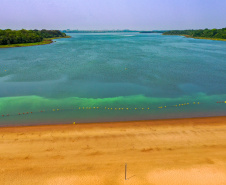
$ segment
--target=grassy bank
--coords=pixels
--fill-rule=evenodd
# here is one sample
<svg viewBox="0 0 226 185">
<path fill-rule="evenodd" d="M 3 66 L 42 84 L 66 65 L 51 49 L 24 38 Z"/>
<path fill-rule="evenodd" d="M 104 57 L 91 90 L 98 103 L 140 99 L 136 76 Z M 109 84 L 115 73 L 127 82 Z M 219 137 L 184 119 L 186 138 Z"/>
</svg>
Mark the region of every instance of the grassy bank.
<svg viewBox="0 0 226 185">
<path fill-rule="evenodd" d="M 183 36 L 187 38 L 201 39 L 210 40 L 222 41 L 226 41 L 226 39 L 216 38 L 200 37 L 193 37 L 189 35 L 179 34 L 177 35 L 173 35 L 176 36 Z M 170 34 L 163 34 L 166 35 L 172 35 Z"/>
<path fill-rule="evenodd" d="M 28 43 L 14 44 L 4 45 L 0 45 L 0 48 L 7 48 L 18 47 L 22 47 L 33 46 L 40 45 L 51 44 L 53 41 L 53 39 L 69 38 L 72 38 L 69 36 L 65 36 L 67 37 L 62 37 L 48 38 L 44 38 L 43 41 L 39 42 L 32 43 Z"/>
<path fill-rule="evenodd" d="M 187 35 L 182 35 L 180 36 L 184 36 L 188 38 L 200 39 L 211 40 L 224 41 L 226 41 L 226 39 L 216 38 L 200 37 L 194 37 Z"/>
</svg>

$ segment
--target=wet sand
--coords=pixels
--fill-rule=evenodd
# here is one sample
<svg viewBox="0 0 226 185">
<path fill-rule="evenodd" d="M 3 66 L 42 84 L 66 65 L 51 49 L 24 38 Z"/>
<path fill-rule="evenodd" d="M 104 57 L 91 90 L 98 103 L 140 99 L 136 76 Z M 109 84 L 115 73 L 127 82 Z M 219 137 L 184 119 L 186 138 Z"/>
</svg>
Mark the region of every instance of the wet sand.
<svg viewBox="0 0 226 185">
<path fill-rule="evenodd" d="M 108 185 L 126 184 L 129 185 L 177 185 L 181 184 L 186 185 L 221 185 L 226 184 L 226 117 L 213 117 L 209 118 L 198 118 L 144 121 L 126 122 L 59 125 L 42 126 L 10 127 L 0 128 L 0 184 L 21 185 L 41 184 L 46 185 L 51 184 L 56 185 L 61 184 Z M 127 163 L 127 180 L 125 180 L 125 163 Z"/>
</svg>

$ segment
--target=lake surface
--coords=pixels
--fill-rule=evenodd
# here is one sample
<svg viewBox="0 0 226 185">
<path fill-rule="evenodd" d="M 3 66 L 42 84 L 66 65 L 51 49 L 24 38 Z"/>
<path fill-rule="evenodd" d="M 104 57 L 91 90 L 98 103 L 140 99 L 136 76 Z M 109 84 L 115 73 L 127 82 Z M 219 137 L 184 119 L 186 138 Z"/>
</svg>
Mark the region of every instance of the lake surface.
<svg viewBox="0 0 226 185">
<path fill-rule="evenodd" d="M 141 34 L 137 33 L 79 34 L 69 34 L 73 38 L 57 39 L 53 44 L 38 46 L 0 49 L 0 126 L 13 125 L 55 124 L 76 122 L 80 123 L 85 122 L 119 121 L 193 117 L 226 115 L 226 103 L 215 103 L 219 101 L 226 101 L 226 42 L 186 38 L 179 36 L 166 36 L 159 34 Z"/>
</svg>

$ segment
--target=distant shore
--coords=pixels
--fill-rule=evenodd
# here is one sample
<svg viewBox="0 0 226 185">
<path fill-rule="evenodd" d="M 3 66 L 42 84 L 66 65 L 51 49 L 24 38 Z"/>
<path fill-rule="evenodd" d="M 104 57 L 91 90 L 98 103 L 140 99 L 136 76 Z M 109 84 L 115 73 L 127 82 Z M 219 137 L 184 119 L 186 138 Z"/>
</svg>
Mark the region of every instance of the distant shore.
<svg viewBox="0 0 226 185">
<path fill-rule="evenodd" d="M 71 38 L 71 36 L 68 36 L 64 37 L 60 37 L 48 38 L 44 38 L 43 41 L 39 42 L 32 43 L 28 43 L 14 44 L 4 45 L 0 45 L 0 48 L 6 48 L 21 47 L 26 47 L 31 46 L 44 45 L 53 43 L 53 39 L 69 38 Z"/>
<path fill-rule="evenodd" d="M 106 184 L 111 185 L 117 185 L 134 184 L 138 185 L 151 184 L 160 185 L 167 184 L 172 185 L 176 184 L 197 185 L 219 185 L 226 184 L 226 149 L 225 145 L 226 135 L 226 116 L 220 117 L 192 118 L 160 120 L 119 122 L 109 123 L 76 124 L 58 125 L 34 126 L 8 127 L 0 128 L 0 157 L 1 161 L 0 172 L 0 180 L 1 184 L 19 185 L 42 184 L 63 184 L 102 185 Z M 127 175 L 125 178 L 125 163 L 127 163 Z"/>
</svg>

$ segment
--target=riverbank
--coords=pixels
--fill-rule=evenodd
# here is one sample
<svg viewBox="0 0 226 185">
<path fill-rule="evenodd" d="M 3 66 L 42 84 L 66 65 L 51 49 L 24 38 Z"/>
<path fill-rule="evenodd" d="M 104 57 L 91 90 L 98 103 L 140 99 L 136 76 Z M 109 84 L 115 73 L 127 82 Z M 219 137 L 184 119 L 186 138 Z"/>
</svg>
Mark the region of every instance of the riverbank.
<svg viewBox="0 0 226 185">
<path fill-rule="evenodd" d="M 220 39 L 220 38 L 208 38 L 208 37 L 193 37 L 189 35 L 171 35 L 171 36 L 183 36 L 187 38 L 194 38 L 194 39 L 204 39 L 204 40 L 216 40 L 216 41 L 226 41 L 226 39 Z M 164 34 L 164 35 L 167 35 L 167 34 Z M 170 34 L 169 35 L 170 35 Z"/>
<path fill-rule="evenodd" d="M 222 41 L 226 41 L 226 39 L 214 38 L 200 37 L 192 37 L 188 35 L 182 35 L 180 36 L 184 36 L 188 38 L 200 39 L 211 40 Z"/>
<path fill-rule="evenodd" d="M 116 184 L 141 185 L 151 184 L 160 185 L 164 184 L 173 185 L 175 184 L 198 185 L 204 184 L 209 185 L 217 185 L 226 184 L 226 149 L 225 145 L 226 135 L 226 117 L 211 117 L 205 118 L 176 119 L 126 122 L 81 124 L 36 126 L 12 127 L 0 128 L 0 158 L 1 162 L 0 171 L 0 180 L 1 184 L 55 184 L 98 184 L 118 185 Z M 125 180 L 125 163 L 127 163 L 127 180 Z"/>
<path fill-rule="evenodd" d="M 43 45 L 49 44 L 53 43 L 53 39 L 69 38 L 71 38 L 71 36 L 65 36 L 67 37 L 62 37 L 48 38 L 44 38 L 42 42 L 30 43 L 13 44 L 5 45 L 0 45 L 0 48 L 5 48 L 20 47 L 26 47 L 30 46 Z"/>
</svg>

